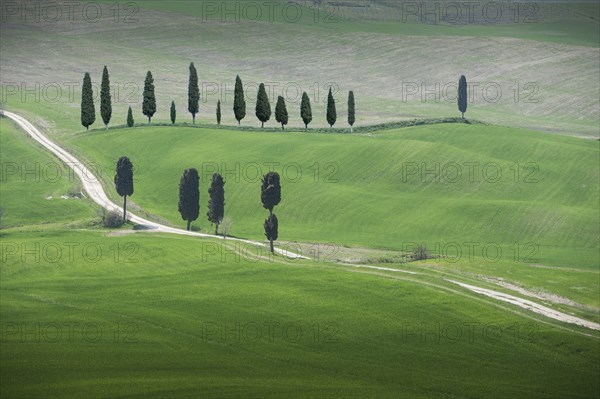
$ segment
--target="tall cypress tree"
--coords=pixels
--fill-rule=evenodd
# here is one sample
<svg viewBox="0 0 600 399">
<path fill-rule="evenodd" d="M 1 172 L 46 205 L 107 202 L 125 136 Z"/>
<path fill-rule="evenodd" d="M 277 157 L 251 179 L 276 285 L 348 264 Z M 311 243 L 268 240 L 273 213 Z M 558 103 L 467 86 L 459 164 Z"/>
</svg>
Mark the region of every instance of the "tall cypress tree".
<svg viewBox="0 0 600 399">
<path fill-rule="evenodd" d="M 189 65 L 189 73 L 188 96 L 188 111 L 192 114 L 193 120 L 193 124 L 195 124 L 195 117 L 199 110 L 199 104 L 200 94 L 199 90 L 197 72 L 193 62 Z"/>
<path fill-rule="evenodd" d="M 175 124 L 176 120 L 176 108 L 175 103 L 176 102 L 172 101 L 170 109 L 170 116 L 172 124 Z"/>
<path fill-rule="evenodd" d="M 221 102 L 222 101 L 218 100 L 216 112 L 216 117 L 218 125 L 220 125 L 221 121 Z"/>
<path fill-rule="evenodd" d="M 150 124 L 152 118 L 156 111 L 156 105 L 155 90 L 154 81 L 152 75 L 149 70 L 146 77 L 144 86 L 143 99 L 143 114 L 148 117 L 148 124 Z"/>
<path fill-rule="evenodd" d="M 335 101 L 333 96 L 331 87 L 330 87 L 328 96 L 327 111 L 327 121 L 330 126 L 331 129 L 335 123 L 337 119 L 337 115 Z"/>
<path fill-rule="evenodd" d="M 209 195 L 209 199 L 207 216 L 209 221 L 215 225 L 215 235 L 218 235 L 218 231 L 219 225 L 222 221 L 224 216 L 224 207 L 225 203 L 224 194 L 224 185 L 225 183 L 222 177 L 219 173 L 215 173 L 212 177 L 211 185 L 208 191 Z"/>
<path fill-rule="evenodd" d="M 104 66 L 102 77 L 100 97 L 101 104 L 100 105 L 101 116 L 106 127 L 108 130 L 108 125 L 111 119 L 112 113 L 111 97 L 110 88 L 110 83 L 108 71 L 106 66 Z"/>
<path fill-rule="evenodd" d="M 244 97 L 244 93 L 242 81 L 238 74 L 238 76 L 236 76 L 236 80 L 234 94 L 234 111 L 235 117 L 238 122 L 238 125 L 241 125 L 241 120 L 245 119 L 246 113 L 246 103 Z"/>
<path fill-rule="evenodd" d="M 270 172 L 262 177 L 261 196 L 261 200 L 264 208 L 269 210 L 269 216 L 265 221 L 264 226 L 265 230 L 265 234 L 269 240 L 271 253 L 274 253 L 273 241 L 277 239 L 277 219 L 273 213 L 273 208 L 281 202 L 281 194 L 280 177 L 278 173 L 274 172 Z"/>
<path fill-rule="evenodd" d="M 178 208 L 183 220 L 187 221 L 187 230 L 189 231 L 191 227 L 191 222 L 196 220 L 199 215 L 200 202 L 199 183 L 199 178 L 198 171 L 193 168 L 185 170 L 181 178 L 179 188 L 179 199 Z"/>
<path fill-rule="evenodd" d="M 127 118 L 127 125 L 128 127 L 132 127 L 134 125 L 134 121 L 133 114 L 131 106 L 129 106 Z"/>
<path fill-rule="evenodd" d="M 264 221 L 264 225 L 265 235 L 269 241 L 271 253 L 274 253 L 274 247 L 273 243 L 278 237 L 278 220 L 275 214 L 273 213 Z"/>
<path fill-rule="evenodd" d="M 351 133 L 353 130 L 353 126 L 355 122 L 355 102 L 353 90 L 349 92 L 348 101 L 348 122 L 351 127 Z"/>
<path fill-rule="evenodd" d="M 305 125 L 305 130 L 307 130 L 308 126 L 308 125 L 312 120 L 312 113 L 310 99 L 305 91 L 302 96 L 301 107 L 301 117 Z"/>
<path fill-rule="evenodd" d="M 282 130 L 284 130 L 285 125 L 289 124 L 288 123 L 288 112 L 286 107 L 285 100 L 282 96 L 279 96 L 277 102 L 275 112 L 276 121 L 282 125 Z"/>
<path fill-rule="evenodd" d="M 270 119 L 271 115 L 271 107 L 269 101 L 268 96 L 266 92 L 265 85 L 261 83 L 258 90 L 256 106 L 256 114 L 257 118 L 261 121 L 263 129 L 264 127 L 264 123 Z"/>
<path fill-rule="evenodd" d="M 458 108 L 462 115 L 462 119 L 464 119 L 464 114 L 467 110 L 467 97 L 468 99 L 467 90 L 467 83 L 466 78 L 463 74 L 460 78 L 458 88 Z"/>
<path fill-rule="evenodd" d="M 90 126 L 95 122 L 95 109 L 93 96 L 93 92 L 90 74 L 89 73 L 85 73 L 83 81 L 82 90 L 81 113 L 81 123 L 88 131 Z"/>
<path fill-rule="evenodd" d="M 116 167 L 116 171 L 114 179 L 114 182 L 116 190 L 119 195 L 124 198 L 123 211 L 123 223 L 127 222 L 126 221 L 126 216 L 127 196 L 131 196 L 134 192 L 133 173 L 133 165 L 127 157 L 121 157 L 118 161 Z"/>
</svg>

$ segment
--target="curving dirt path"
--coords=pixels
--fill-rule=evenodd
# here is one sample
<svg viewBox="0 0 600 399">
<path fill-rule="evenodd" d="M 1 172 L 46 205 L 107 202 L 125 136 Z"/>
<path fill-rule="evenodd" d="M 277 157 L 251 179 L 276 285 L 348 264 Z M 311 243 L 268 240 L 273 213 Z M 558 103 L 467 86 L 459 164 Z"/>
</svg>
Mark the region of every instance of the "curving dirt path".
<svg viewBox="0 0 600 399">
<path fill-rule="evenodd" d="M 4 111 L 3 114 L 14 121 L 34 139 L 73 169 L 80 179 L 84 189 L 92 200 L 105 209 L 121 211 L 121 207 L 112 202 L 106 195 L 100 182 L 86 166 L 69 153 L 46 137 L 32 124 L 24 118 L 12 112 Z M 487 296 L 522 308 L 555 320 L 584 327 L 595 330 L 600 330 L 600 324 L 561 312 L 536 303 L 532 301 L 504 293 L 459 282 L 445 278 L 445 281 L 458 285 L 473 292 Z M 129 213 L 131 222 L 144 226 L 151 231 L 161 232 L 181 235 L 223 239 L 224 237 L 188 231 L 167 226 L 143 218 Z M 413 274 L 419 273 L 390 268 L 365 265 L 342 264 L 343 266 Z M 283 249 L 275 248 L 275 252 L 291 259 L 309 259 L 308 257 Z M 229 238 L 229 240 L 267 248 L 266 244 L 249 240 Z"/>
</svg>

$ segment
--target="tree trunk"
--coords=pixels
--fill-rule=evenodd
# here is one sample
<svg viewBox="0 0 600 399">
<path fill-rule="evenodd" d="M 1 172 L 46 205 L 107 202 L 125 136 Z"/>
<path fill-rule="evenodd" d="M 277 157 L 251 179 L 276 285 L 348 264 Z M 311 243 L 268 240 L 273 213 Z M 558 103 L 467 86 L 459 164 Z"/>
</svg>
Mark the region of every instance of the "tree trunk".
<svg viewBox="0 0 600 399">
<path fill-rule="evenodd" d="M 262 124 L 261 127 L 264 128 L 264 122 L 261 121 Z"/>
<path fill-rule="evenodd" d="M 187 222 L 187 231 L 190 231 L 191 226 L 191 222 L 189 219 Z"/>
<path fill-rule="evenodd" d="M 195 114 L 193 114 L 193 124 L 195 124 Z"/>
<path fill-rule="evenodd" d="M 273 255 L 274 253 L 274 249 L 273 240 L 270 240 L 270 250 Z"/>
<path fill-rule="evenodd" d="M 284 124 L 282 122 L 282 130 L 285 130 Z"/>
<path fill-rule="evenodd" d="M 305 133 L 307 130 L 307 124 L 305 124 Z"/>
<path fill-rule="evenodd" d="M 86 126 L 86 131 L 89 131 L 89 126 Z"/>
<path fill-rule="evenodd" d="M 462 114 L 462 119 L 464 119 L 464 112 L 460 113 Z"/>
<path fill-rule="evenodd" d="M 353 126 L 351 126 L 351 133 L 353 133 Z"/>
<path fill-rule="evenodd" d="M 126 223 L 126 209 L 127 201 L 127 197 L 125 194 L 124 198 L 123 213 L 123 223 Z"/>
<path fill-rule="evenodd" d="M 151 123 L 151 117 L 148 117 L 148 125 L 152 124 Z"/>
<path fill-rule="evenodd" d="M 218 230 L 219 224 L 217 223 L 216 222 L 215 235 L 218 235 Z"/>
</svg>

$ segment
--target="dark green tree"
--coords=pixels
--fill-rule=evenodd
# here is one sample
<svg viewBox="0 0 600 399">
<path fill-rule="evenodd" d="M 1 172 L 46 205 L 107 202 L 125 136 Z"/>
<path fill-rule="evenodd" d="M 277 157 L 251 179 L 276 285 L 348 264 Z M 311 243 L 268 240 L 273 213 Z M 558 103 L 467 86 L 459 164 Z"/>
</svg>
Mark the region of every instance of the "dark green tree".
<svg viewBox="0 0 600 399">
<path fill-rule="evenodd" d="M 348 101 L 348 122 L 351 127 L 351 133 L 353 130 L 353 126 L 355 122 L 355 102 L 353 90 L 349 92 Z"/>
<path fill-rule="evenodd" d="M 301 117 L 305 125 L 305 130 L 307 130 L 308 126 L 308 125 L 312 120 L 312 113 L 310 99 L 305 91 L 302 96 L 301 107 Z"/>
<path fill-rule="evenodd" d="M 133 114 L 131 106 L 130 106 L 128 110 L 127 121 L 127 125 L 128 127 L 132 127 L 134 125 L 134 121 Z"/>
<path fill-rule="evenodd" d="M 327 121 L 331 129 L 335 124 L 337 119 L 337 115 L 335 101 L 332 92 L 332 88 L 330 87 L 328 96 L 327 109 Z"/>
<path fill-rule="evenodd" d="M 276 218 L 273 218 L 273 208 L 279 204 L 281 200 L 281 194 L 280 177 L 278 173 L 274 172 L 270 172 L 262 177 L 261 196 L 261 200 L 264 208 L 269 210 L 269 217 L 265 223 L 265 233 L 270 242 L 270 248 L 272 253 L 274 253 L 273 241 L 275 240 L 277 235 L 276 232 L 277 227 L 275 227 L 275 234 L 273 234 L 273 223 L 277 223 Z M 269 226 L 269 230 L 267 230 L 267 223 Z"/>
<path fill-rule="evenodd" d="M 172 124 L 175 124 L 176 120 L 176 108 L 175 103 L 176 102 L 172 101 L 170 109 L 170 116 Z"/>
<path fill-rule="evenodd" d="M 266 92 L 265 86 L 262 82 L 259 86 L 258 95 L 257 93 L 256 111 L 255 113 L 257 117 L 261 122 L 264 129 L 264 123 L 270 119 L 271 115 L 271 108 L 267 93 Z"/>
<path fill-rule="evenodd" d="M 81 124 L 88 130 L 91 125 L 95 122 L 95 109 L 93 96 L 93 92 L 91 80 L 89 73 L 85 73 L 83 81 L 82 90 L 81 113 Z"/>
<path fill-rule="evenodd" d="M 218 125 L 220 125 L 221 121 L 221 102 L 222 101 L 218 100 L 216 112 L 216 117 Z"/>
<path fill-rule="evenodd" d="M 195 124 L 195 117 L 199 110 L 199 104 L 200 94 L 199 90 L 197 72 L 195 67 L 192 62 L 189 67 L 189 73 L 188 96 L 188 111 L 192 114 L 193 120 L 193 124 Z"/>
<path fill-rule="evenodd" d="M 143 114 L 148 117 L 148 124 L 150 124 L 152 118 L 156 111 L 156 106 L 155 89 L 153 77 L 149 70 L 146 77 L 144 86 L 143 99 Z"/>
<path fill-rule="evenodd" d="M 127 157 L 121 157 L 118 161 L 116 167 L 116 171 L 114 179 L 114 182 L 116 190 L 119 195 L 124 198 L 123 209 L 123 223 L 127 222 L 126 221 L 126 215 L 127 197 L 133 195 L 134 191 L 133 174 L 133 165 Z"/>
<path fill-rule="evenodd" d="M 244 93 L 242 81 L 238 74 L 236 80 L 234 94 L 234 111 L 235 117 L 238 122 L 238 125 L 241 125 L 241 120 L 245 119 L 246 113 L 246 105 L 244 97 Z"/>
<path fill-rule="evenodd" d="M 200 202 L 199 183 L 199 178 L 198 171 L 193 168 L 185 170 L 181 178 L 179 188 L 179 199 L 178 208 L 183 220 L 187 221 L 187 230 L 189 231 L 191 226 L 191 222 L 196 220 L 199 215 Z"/>
<path fill-rule="evenodd" d="M 278 236 L 278 220 L 275 214 L 272 214 L 265 220 L 264 225 L 265 235 L 270 243 L 270 249 L 271 253 L 274 253 L 274 246 L 273 242 L 277 240 Z"/>
<path fill-rule="evenodd" d="M 100 97 L 100 106 L 101 116 L 106 127 L 108 130 L 108 125 L 111 119 L 112 113 L 112 109 L 110 87 L 110 83 L 108 71 L 106 66 L 104 66 L 102 77 Z"/>
<path fill-rule="evenodd" d="M 218 235 L 218 228 L 224 217 L 224 208 L 225 204 L 224 193 L 224 185 L 225 183 L 222 177 L 219 173 L 215 173 L 212 177 L 211 185 L 208 191 L 209 195 L 208 209 L 207 216 L 209 221 L 215 225 L 215 235 Z"/>
<path fill-rule="evenodd" d="M 462 115 L 463 120 L 464 118 L 464 114 L 467 110 L 467 83 L 466 78 L 463 74 L 460 78 L 458 88 L 458 108 Z"/>
<path fill-rule="evenodd" d="M 275 116 L 278 123 L 282 124 L 282 130 L 284 130 L 286 125 L 288 124 L 288 112 L 286 107 L 285 100 L 282 96 L 279 96 L 278 99 L 276 106 L 275 112 Z"/>
</svg>

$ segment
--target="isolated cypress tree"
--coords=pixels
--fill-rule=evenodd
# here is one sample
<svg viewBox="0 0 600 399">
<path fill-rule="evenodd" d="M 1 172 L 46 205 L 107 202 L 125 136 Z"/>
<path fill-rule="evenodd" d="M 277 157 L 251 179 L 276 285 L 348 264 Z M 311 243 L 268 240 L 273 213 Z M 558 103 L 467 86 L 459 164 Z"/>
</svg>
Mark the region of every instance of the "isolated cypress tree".
<svg viewBox="0 0 600 399">
<path fill-rule="evenodd" d="M 312 113 L 310 99 L 305 91 L 302 96 L 301 107 L 301 117 L 305 125 L 305 130 L 307 130 L 308 126 L 308 125 L 312 120 Z"/>
<path fill-rule="evenodd" d="M 331 129 L 335 123 L 337 119 L 337 115 L 335 101 L 333 96 L 331 87 L 330 87 L 328 96 L 327 111 L 327 121 L 330 126 Z"/>
<path fill-rule="evenodd" d="M 199 90 L 197 72 L 195 67 L 192 62 L 189 67 L 189 73 L 188 96 L 188 111 L 192 114 L 193 120 L 193 124 L 195 124 L 195 116 L 199 111 L 199 104 L 200 94 Z"/>
<path fill-rule="evenodd" d="M 245 119 L 246 113 L 246 102 L 245 104 L 243 85 L 241 79 L 238 74 L 238 76 L 236 76 L 236 80 L 234 94 L 234 111 L 235 117 L 238 122 L 238 125 L 241 125 L 241 120 Z"/>
<path fill-rule="evenodd" d="M 285 125 L 289 124 L 288 123 L 288 113 L 285 102 L 284 98 L 280 95 L 277 102 L 275 112 L 276 121 L 282 125 L 282 130 L 284 130 Z"/>
<path fill-rule="evenodd" d="M 274 247 L 273 243 L 278 237 L 278 220 L 275 214 L 271 214 L 265 221 L 264 224 L 265 235 L 270 243 L 270 247 L 271 253 L 274 253 Z"/>
<path fill-rule="evenodd" d="M 185 170 L 181 178 L 179 188 L 179 199 L 178 208 L 183 220 L 187 221 L 187 229 L 189 232 L 190 228 L 191 222 L 196 220 L 199 215 L 200 200 L 199 185 L 199 178 L 198 171 L 193 168 Z"/>
<path fill-rule="evenodd" d="M 466 78 L 463 74 L 460 78 L 458 88 L 458 108 L 462 115 L 463 120 L 464 118 L 464 114 L 467 110 L 467 83 Z"/>
<path fill-rule="evenodd" d="M 121 157 L 118 161 L 116 167 L 116 171 L 114 179 L 114 182 L 116 190 L 119 195 L 124 198 L 123 209 L 123 223 L 127 222 L 126 221 L 126 216 L 127 196 L 131 196 L 134 192 L 133 173 L 133 165 L 127 157 Z"/>
<path fill-rule="evenodd" d="M 110 88 L 110 83 L 108 71 L 106 66 L 104 66 L 102 77 L 100 97 L 101 104 L 100 105 L 101 116 L 106 127 L 108 130 L 108 125 L 111 119 L 112 113 L 111 97 Z"/>
<path fill-rule="evenodd" d="M 81 113 L 81 123 L 88 131 L 90 126 L 95 122 L 95 109 L 93 96 L 93 92 L 91 80 L 89 73 L 85 73 L 83 81 L 82 90 Z"/>
<path fill-rule="evenodd" d="M 143 99 L 143 114 L 148 117 L 148 124 L 150 124 L 152 118 L 156 111 L 156 107 L 155 88 L 152 75 L 149 70 L 146 77 L 144 86 Z"/>
<path fill-rule="evenodd" d="M 209 195 L 209 199 L 207 216 L 209 221 L 215 225 L 215 235 L 218 235 L 218 231 L 219 225 L 222 221 L 224 216 L 224 207 L 225 203 L 224 196 L 224 185 L 225 183 L 222 177 L 219 173 L 215 173 L 212 177 L 211 185 L 208 191 Z"/>
<path fill-rule="evenodd" d="M 127 121 L 127 125 L 128 127 L 132 127 L 134 125 L 134 121 L 133 114 L 131 106 L 130 106 L 128 110 Z"/>
<path fill-rule="evenodd" d="M 348 122 L 351 127 L 351 133 L 353 130 L 353 126 L 355 122 L 355 103 L 353 90 L 349 92 L 348 101 Z"/>
<path fill-rule="evenodd" d="M 220 125 L 221 121 L 221 102 L 222 101 L 218 100 L 216 112 L 216 117 L 218 125 Z"/>
<path fill-rule="evenodd" d="M 256 106 L 256 114 L 257 118 L 261 121 L 263 129 L 264 127 L 264 123 L 270 119 L 271 115 L 271 107 L 269 101 L 268 96 L 266 92 L 265 85 L 261 83 L 258 90 Z"/>
<path fill-rule="evenodd" d="M 269 210 L 269 217 L 265 222 L 265 233 L 270 242 L 270 248 L 272 253 L 274 253 L 273 241 L 277 239 L 277 220 L 273 213 L 273 208 L 281 202 L 281 194 L 280 177 L 278 173 L 274 172 L 270 172 L 262 177 L 261 196 L 261 200 L 264 208 Z"/>
<path fill-rule="evenodd" d="M 170 116 L 172 124 L 175 124 L 176 120 L 176 108 L 175 103 L 176 102 L 172 101 L 170 109 Z"/>
</svg>

